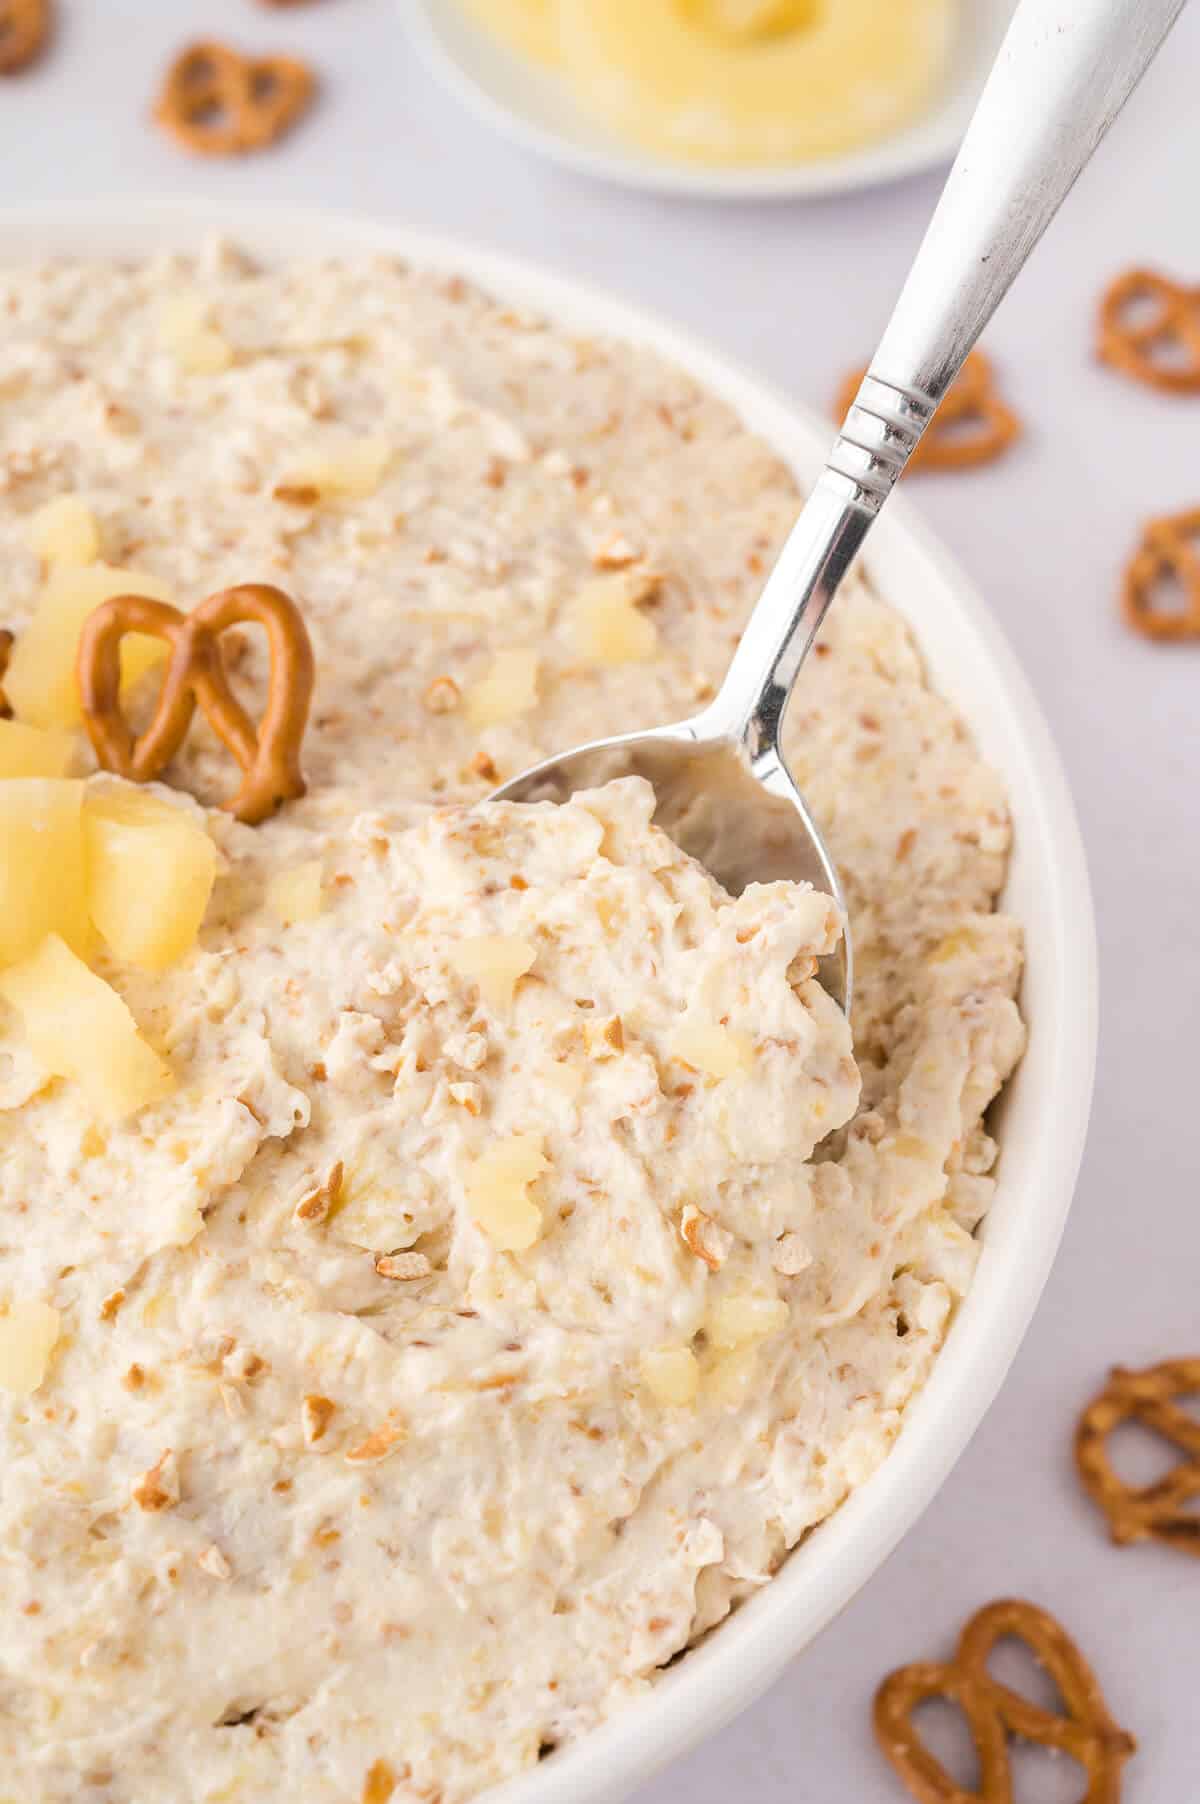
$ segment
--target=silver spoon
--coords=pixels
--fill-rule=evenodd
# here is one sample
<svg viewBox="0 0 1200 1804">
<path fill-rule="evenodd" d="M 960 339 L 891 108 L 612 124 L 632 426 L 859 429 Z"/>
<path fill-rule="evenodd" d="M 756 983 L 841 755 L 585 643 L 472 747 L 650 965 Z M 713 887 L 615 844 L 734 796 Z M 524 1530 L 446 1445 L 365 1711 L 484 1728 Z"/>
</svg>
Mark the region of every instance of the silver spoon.
<svg viewBox="0 0 1200 1804">
<path fill-rule="evenodd" d="M 734 894 L 752 880 L 806 879 L 844 904 L 837 872 L 780 752 L 780 726 L 798 673 L 841 581 L 971 348 L 1182 10 L 1184 0 L 1022 0 L 879 348 L 830 455 L 764 588 L 716 698 L 702 713 L 681 723 L 598 741 L 545 761 L 495 791 L 492 800 L 559 800 L 614 777 L 637 773 L 651 781 L 658 799 L 657 821 Z M 848 928 L 839 955 L 827 961 L 822 980 L 848 1011 L 852 986 L 852 952 Z"/>
</svg>

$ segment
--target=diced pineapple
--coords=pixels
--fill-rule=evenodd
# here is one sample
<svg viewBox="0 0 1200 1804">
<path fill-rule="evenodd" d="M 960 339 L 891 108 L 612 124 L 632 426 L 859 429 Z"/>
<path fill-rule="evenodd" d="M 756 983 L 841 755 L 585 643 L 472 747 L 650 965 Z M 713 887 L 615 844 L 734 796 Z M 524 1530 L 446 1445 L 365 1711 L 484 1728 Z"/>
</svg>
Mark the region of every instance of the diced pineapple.
<svg viewBox="0 0 1200 1804">
<path fill-rule="evenodd" d="M 269 879 L 266 890 L 266 902 L 284 925 L 292 925 L 311 921 L 320 915 L 323 905 L 323 869 L 320 861 L 309 861 L 292 868 L 277 872 Z"/>
<path fill-rule="evenodd" d="M 47 563 L 77 566 L 89 565 L 98 557 L 100 548 L 99 530 L 94 516 L 87 504 L 78 496 L 66 494 L 55 498 L 36 511 L 30 522 L 30 543 L 35 553 Z"/>
<path fill-rule="evenodd" d="M 517 718 L 536 707 L 539 660 L 536 652 L 529 649 L 510 649 L 496 653 L 487 676 L 467 691 L 466 704 L 467 719 L 476 730 Z"/>
<path fill-rule="evenodd" d="M 474 1220 L 500 1251 L 523 1251 L 535 1245 L 543 1227 L 540 1207 L 528 1196 L 528 1186 L 550 1167 L 543 1154 L 543 1137 L 538 1134 L 522 1134 L 491 1144 L 466 1174 L 465 1187 Z"/>
<path fill-rule="evenodd" d="M 164 346 L 170 350 L 183 370 L 196 374 L 217 374 L 229 368 L 234 360 L 234 349 L 212 325 L 210 304 L 201 295 L 179 295 L 168 298 L 159 312 L 159 335 Z"/>
<path fill-rule="evenodd" d="M 640 1362 L 642 1380 L 656 1401 L 667 1407 L 682 1407 L 694 1401 L 699 1387 L 699 1365 L 690 1346 L 667 1346 L 643 1352 Z"/>
<path fill-rule="evenodd" d="M 0 719 L 0 779 L 35 777 L 62 777 L 69 767 L 74 754 L 74 742 L 69 734 L 29 727 L 12 720 Z"/>
<path fill-rule="evenodd" d="M 22 721 L 43 728 L 73 728 L 82 722 L 75 672 L 80 631 L 89 615 L 102 603 L 125 593 L 166 601 L 172 598 L 164 583 L 138 572 L 98 563 L 85 567 L 55 565 L 47 576 L 34 615 L 13 646 L 4 686 L 9 703 Z M 121 652 L 122 681 L 126 687 L 165 656 L 165 644 L 149 636 L 134 634 L 124 640 Z"/>
<path fill-rule="evenodd" d="M 574 600 L 570 618 L 575 644 L 581 656 L 600 665 L 616 665 L 653 658 L 659 645 L 656 624 L 639 609 L 657 589 L 657 579 L 643 572 L 624 570 L 588 582 Z"/>
<path fill-rule="evenodd" d="M 388 441 L 375 437 L 346 438 L 331 444 L 327 450 L 316 451 L 290 464 L 276 492 L 299 496 L 311 491 L 316 500 L 369 497 L 375 493 L 393 454 L 392 446 Z"/>
<path fill-rule="evenodd" d="M 533 966 L 536 960 L 536 948 L 523 939 L 514 936 L 488 935 L 463 940 L 451 945 L 447 960 L 458 973 L 478 985 L 481 997 L 492 1010 L 499 1013 L 510 1008 L 516 984 Z"/>
<path fill-rule="evenodd" d="M 130 1010 L 116 991 L 84 964 L 56 934 L 50 934 L 30 957 L 0 974 L 0 995 L 20 1014 L 32 1052 L 48 1075 L 76 1080 L 92 1108 L 106 1119 L 119 1120 L 164 1097 L 173 1088 L 174 1078 L 169 1068 L 140 1035 Z"/>
<path fill-rule="evenodd" d="M 27 1398 L 36 1392 L 44 1380 L 52 1351 L 60 1338 L 61 1318 L 57 1310 L 41 1302 L 16 1302 L 0 1318 L 0 1389 L 18 1398 Z"/>
<path fill-rule="evenodd" d="M 709 1325 L 709 1337 L 714 1346 L 721 1349 L 730 1349 L 764 1338 L 786 1327 L 789 1320 L 788 1306 L 781 1297 L 747 1292 L 734 1292 L 720 1300 L 713 1311 Z"/>
<path fill-rule="evenodd" d="M 79 952 L 86 952 L 90 940 L 86 892 L 86 868 L 81 818 L 83 783 L 65 779 L 29 777 L 0 782 L 0 968 L 17 963 L 35 950 L 47 934 L 56 933 Z"/>
<path fill-rule="evenodd" d="M 215 845 L 201 824 L 182 809 L 131 785 L 106 784 L 90 788 L 83 806 L 83 823 L 87 865 L 88 905 L 92 921 L 116 957 L 152 972 L 160 972 L 183 957 L 194 946 L 214 884 L 217 861 Z"/>
<path fill-rule="evenodd" d="M 670 1052 L 672 1057 L 720 1081 L 749 1066 L 753 1061 L 754 1045 L 749 1035 L 714 1022 L 697 1019 L 685 1019 L 675 1031 L 670 1044 Z"/>
</svg>

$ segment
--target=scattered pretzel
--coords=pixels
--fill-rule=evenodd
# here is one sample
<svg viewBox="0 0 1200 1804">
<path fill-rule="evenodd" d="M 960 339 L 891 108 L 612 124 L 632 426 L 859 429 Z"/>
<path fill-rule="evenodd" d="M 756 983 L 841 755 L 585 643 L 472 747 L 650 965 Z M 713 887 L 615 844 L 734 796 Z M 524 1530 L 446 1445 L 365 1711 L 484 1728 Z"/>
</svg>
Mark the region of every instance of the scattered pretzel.
<svg viewBox="0 0 1200 1804">
<path fill-rule="evenodd" d="M 1005 1599 L 986 1606 L 965 1624 L 954 1659 L 946 1663 L 920 1662 L 890 1674 L 875 1696 L 875 1731 L 883 1753 L 919 1804 L 1013 1804 L 1008 1738 L 1013 1736 L 1074 1758 L 1085 1772 L 1089 1788 L 1079 1804 L 1120 1804 L 1122 1763 L 1136 1751 L 1136 1741 L 1112 1721 L 1096 1678 L 1073 1642 L 1055 1619 L 1033 1603 Z M 982 1786 L 978 1793 L 961 1788 L 926 1748 L 913 1725 L 913 1712 L 926 1701 L 939 1697 L 957 1704 L 967 1718 L 979 1762 Z M 992 1677 L 986 1665 L 996 1644 L 1007 1636 L 1021 1640 L 1057 1683 L 1068 1714 L 1049 1713 Z"/>
<path fill-rule="evenodd" d="M 1117 277 L 1104 293 L 1099 313 L 1099 355 L 1104 361 L 1146 385 L 1177 393 L 1200 393 L 1200 287 L 1190 288 L 1147 269 L 1133 269 Z"/>
<path fill-rule="evenodd" d="M 1200 638 L 1200 507 L 1150 521 L 1144 529 L 1140 545 L 1126 567 L 1122 591 L 1122 613 L 1127 624 L 1149 638 L 1162 641 L 1177 641 Z M 1161 585 L 1173 578 L 1182 593 L 1184 606 L 1175 610 L 1155 603 Z"/>
<path fill-rule="evenodd" d="M 171 65 L 155 109 L 155 119 L 187 149 L 202 155 L 232 155 L 260 150 L 276 142 L 298 121 L 312 102 L 316 82 L 308 64 L 283 56 L 249 58 L 215 41 L 201 41 L 183 50 Z"/>
<path fill-rule="evenodd" d="M 981 350 L 970 352 L 956 381 L 952 384 L 910 461 L 910 469 L 953 469 L 988 463 L 1004 453 L 1021 432 L 1020 421 L 998 395 L 992 362 Z M 839 388 L 834 403 L 834 416 L 840 425 L 854 401 L 867 371 L 864 367 L 847 376 Z"/>
<path fill-rule="evenodd" d="M 14 642 L 14 634 L 6 629 L 0 629 L 0 719 L 11 719 L 13 711 L 7 700 L 3 685 L 9 663 Z"/>
<path fill-rule="evenodd" d="M 23 70 L 37 58 L 47 43 L 52 25 L 51 0 L 0 0 L 0 75 L 14 74 Z"/>
<path fill-rule="evenodd" d="M 1200 1495 L 1200 1423 L 1172 1400 L 1178 1396 L 1200 1392 L 1200 1358 L 1170 1361 L 1140 1372 L 1114 1367 L 1107 1387 L 1091 1403 L 1080 1418 L 1075 1437 L 1076 1464 L 1086 1490 L 1107 1516 L 1113 1541 L 1122 1545 L 1153 1538 L 1190 1554 L 1200 1555 L 1200 1517 L 1186 1506 Z M 1114 1471 L 1107 1454 L 1108 1437 L 1122 1422 L 1135 1420 L 1173 1445 L 1186 1457 L 1163 1478 L 1142 1488 L 1127 1486 Z"/>
<path fill-rule="evenodd" d="M 118 596 L 92 611 L 81 632 L 77 661 L 77 677 L 85 726 L 101 766 L 139 783 L 159 776 L 184 743 L 197 703 L 244 772 L 242 786 L 224 806 L 240 820 L 254 826 L 270 816 L 283 802 L 306 793 L 298 759 L 314 685 L 313 655 L 307 630 L 295 603 L 278 588 L 250 583 L 216 593 L 187 615 L 163 602 L 133 595 Z M 135 737 L 122 710 L 120 698 L 120 649 L 129 633 L 149 634 L 168 643 L 170 656 L 154 716 L 144 734 Z M 266 629 L 270 653 L 270 680 L 265 710 L 258 730 L 232 693 L 219 641 L 227 627 L 254 620 Z"/>
</svg>

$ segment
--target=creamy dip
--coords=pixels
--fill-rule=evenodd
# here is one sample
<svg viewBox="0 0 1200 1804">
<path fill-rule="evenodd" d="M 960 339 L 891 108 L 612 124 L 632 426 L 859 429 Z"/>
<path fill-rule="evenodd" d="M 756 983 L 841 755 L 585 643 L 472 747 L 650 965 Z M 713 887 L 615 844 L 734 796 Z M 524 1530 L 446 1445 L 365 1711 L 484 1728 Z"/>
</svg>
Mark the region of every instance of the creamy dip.
<svg viewBox="0 0 1200 1804">
<path fill-rule="evenodd" d="M 952 710 L 929 689 L 908 630 L 857 575 L 830 618 L 791 710 L 788 752 L 845 879 L 859 972 L 853 1035 L 812 974 L 841 928 L 828 899 L 787 884 L 729 897 L 651 825 L 652 794 L 632 779 L 555 808 L 472 810 L 496 781 L 579 739 L 680 716 L 711 695 L 799 497 L 787 469 L 716 400 L 646 353 L 573 337 L 454 281 L 383 262 L 262 270 L 217 244 L 197 260 L 0 270 L 0 621 L 21 635 L 44 579 L 29 523 L 56 496 L 80 497 L 97 523 L 99 558 L 152 576 L 184 608 L 228 583 L 273 581 L 303 606 L 319 665 L 304 798 L 254 829 L 211 806 L 235 786 L 227 756 L 201 722 L 167 779 L 219 846 L 218 883 L 195 951 L 157 976 L 94 957 L 177 1077 L 173 1094 L 121 1124 L 97 1126 L 71 1083 L 47 1085 L 12 1013 L 0 1030 L 0 1324 L 52 1320 L 34 1383 L 0 1389 L 0 1767 L 4 1789 L 34 1804 L 343 1804 L 463 1800 L 600 1722 L 745 1596 L 883 1459 L 969 1285 L 996 1152 L 982 1118 L 1021 1053 L 1019 928 L 994 910 L 1010 838 L 1004 794 Z M 228 641 L 241 692 L 262 699 L 266 652 L 242 630 Z"/>
</svg>

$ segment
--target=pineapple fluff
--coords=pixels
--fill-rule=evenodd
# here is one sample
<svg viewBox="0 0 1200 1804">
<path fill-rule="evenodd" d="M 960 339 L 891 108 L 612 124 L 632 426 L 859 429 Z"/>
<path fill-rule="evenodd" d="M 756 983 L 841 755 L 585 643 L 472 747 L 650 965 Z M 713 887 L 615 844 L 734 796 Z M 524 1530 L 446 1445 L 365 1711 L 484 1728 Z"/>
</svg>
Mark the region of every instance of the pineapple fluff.
<svg viewBox="0 0 1200 1804">
<path fill-rule="evenodd" d="M 845 877 L 859 969 L 853 1032 L 813 977 L 842 926 L 826 897 L 779 883 L 728 896 L 656 829 L 643 783 L 612 784 L 559 808 L 478 807 L 495 783 L 573 742 L 687 714 L 712 693 L 798 500 L 791 474 L 718 400 L 646 352 L 573 336 L 455 280 L 382 261 L 259 267 L 219 242 L 195 258 L 0 270 L 0 549 L 13 650 L 0 748 L 0 1794 L 40 1804 L 462 1803 L 608 1718 L 775 1572 L 789 1549 L 884 1461 L 970 1283 L 996 1155 L 983 1115 L 1021 1052 L 1019 928 L 994 910 L 1009 847 L 1006 799 L 952 710 L 929 689 L 909 632 L 857 570 L 801 678 L 788 753 Z M 93 771 L 72 678 L 78 625 L 103 598 L 130 587 L 186 607 L 248 578 L 279 582 L 302 606 L 319 663 L 302 797 L 253 829 L 220 808 L 236 780 L 228 753 L 199 718 L 161 784 L 139 788 Z M 244 627 L 222 641 L 237 694 L 259 715 L 269 686 L 265 638 Z M 134 724 L 147 720 L 162 676 L 161 646 L 125 642 L 123 702 Z M 721 29 L 785 43 L 794 7 L 723 10 Z"/>
</svg>

